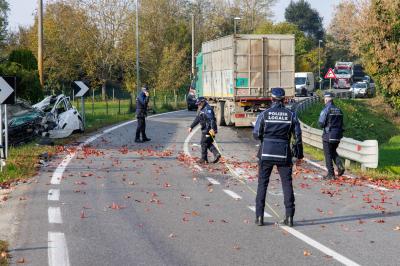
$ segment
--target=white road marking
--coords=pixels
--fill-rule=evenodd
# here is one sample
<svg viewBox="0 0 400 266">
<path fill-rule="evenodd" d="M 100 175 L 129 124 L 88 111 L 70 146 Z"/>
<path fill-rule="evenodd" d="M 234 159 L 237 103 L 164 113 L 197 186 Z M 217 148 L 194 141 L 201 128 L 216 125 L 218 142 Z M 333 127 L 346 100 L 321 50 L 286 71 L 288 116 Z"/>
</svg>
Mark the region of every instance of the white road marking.
<svg viewBox="0 0 400 266">
<path fill-rule="evenodd" d="M 48 220 L 50 224 L 62 224 L 61 210 L 60 207 L 49 207 L 48 210 Z"/>
<path fill-rule="evenodd" d="M 242 199 L 242 197 L 236 193 L 230 190 L 228 190 L 224 189 L 223 191 L 230 196 L 236 200 L 238 200 Z"/>
<path fill-rule="evenodd" d="M 256 207 L 254 206 L 248 206 L 248 208 L 254 212 L 256 212 Z M 270 213 L 264 212 L 264 217 L 269 218 L 273 217 L 271 216 L 273 215 L 268 214 Z"/>
<path fill-rule="evenodd" d="M 60 195 L 60 190 L 58 189 L 50 189 L 48 192 L 48 200 L 51 201 L 59 201 Z"/>
<path fill-rule="evenodd" d="M 221 185 L 219 184 L 221 183 L 216 180 L 210 177 L 207 177 L 207 179 L 211 184 L 216 185 Z"/>
<path fill-rule="evenodd" d="M 70 265 L 68 252 L 67 245 L 64 233 L 54 232 L 48 232 L 48 262 L 49 266 L 68 266 Z"/>
<path fill-rule="evenodd" d="M 359 266 L 359 264 L 349 259 L 329 248 L 298 231 L 290 227 L 284 226 L 281 225 L 280 227 L 292 235 L 313 247 L 319 250 L 325 254 L 332 257 L 333 258 L 343 264 L 349 266 Z"/>
<path fill-rule="evenodd" d="M 327 171 L 327 168 L 321 165 L 306 158 L 303 159 L 303 160 L 308 163 L 316 167 L 325 171 Z M 384 191 L 388 191 L 390 190 L 386 188 L 381 186 L 377 186 L 372 184 L 364 184 L 365 186 L 379 190 Z M 355 179 L 355 177 L 350 175 L 343 175 L 348 178 Z"/>
<path fill-rule="evenodd" d="M 384 187 L 382 187 L 375 185 L 371 184 L 367 184 L 366 186 L 371 188 L 383 191 L 390 191 L 390 190 Z"/>
<path fill-rule="evenodd" d="M 190 134 L 187 137 L 184 142 L 183 148 L 184 150 L 185 155 L 191 157 L 191 155 L 189 149 L 189 143 L 191 139 L 196 133 L 200 128 L 199 126 L 195 128 L 194 128 Z M 197 169 L 198 171 L 203 172 L 203 168 L 201 168 L 198 164 L 194 163 L 193 166 L 193 167 Z"/>
<path fill-rule="evenodd" d="M 59 185 L 61 182 L 63 174 L 66 168 L 70 162 L 74 157 L 76 153 L 71 153 L 71 154 L 66 156 L 56 169 L 53 174 L 51 180 L 51 184 L 54 185 Z"/>
</svg>

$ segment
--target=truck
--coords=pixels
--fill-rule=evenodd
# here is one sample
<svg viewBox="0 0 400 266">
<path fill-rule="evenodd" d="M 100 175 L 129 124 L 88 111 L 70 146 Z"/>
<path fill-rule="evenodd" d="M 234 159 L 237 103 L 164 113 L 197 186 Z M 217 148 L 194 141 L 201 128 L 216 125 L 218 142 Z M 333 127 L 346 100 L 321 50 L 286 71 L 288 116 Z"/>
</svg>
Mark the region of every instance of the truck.
<svg viewBox="0 0 400 266">
<path fill-rule="evenodd" d="M 295 74 L 295 81 L 296 91 L 295 95 L 298 96 L 304 96 L 313 95 L 315 84 L 314 73 L 310 72 L 298 72 L 296 73 Z"/>
<path fill-rule="evenodd" d="M 336 78 L 334 82 L 334 88 L 337 89 L 350 89 L 352 84 L 353 84 L 353 74 L 354 76 L 353 62 L 336 62 L 334 72 L 336 76 Z"/>
<path fill-rule="evenodd" d="M 270 35 L 236 34 L 203 43 L 201 51 L 196 58 L 196 70 L 195 81 L 197 94 L 206 98 L 211 106 L 213 106 L 218 126 L 223 125 L 241 127 L 248 127 L 255 121 L 259 113 L 269 107 L 272 101 L 271 94 L 272 88 L 281 87 L 286 91 L 286 102 L 294 97 L 295 93 L 294 79 L 295 75 L 295 35 Z"/>
</svg>

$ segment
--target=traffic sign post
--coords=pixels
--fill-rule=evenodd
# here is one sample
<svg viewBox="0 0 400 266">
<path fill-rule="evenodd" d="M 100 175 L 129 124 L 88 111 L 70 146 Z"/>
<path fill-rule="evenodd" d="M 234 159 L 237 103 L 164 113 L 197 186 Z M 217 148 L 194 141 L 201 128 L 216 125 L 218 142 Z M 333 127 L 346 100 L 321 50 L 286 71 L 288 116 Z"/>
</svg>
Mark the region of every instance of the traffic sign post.
<svg viewBox="0 0 400 266">
<path fill-rule="evenodd" d="M 81 97 L 81 113 L 83 122 L 83 126 L 86 127 L 85 122 L 85 106 L 84 97 L 87 93 L 89 90 L 89 89 L 84 82 L 80 81 L 76 81 L 74 82 L 80 89 L 80 91 L 74 96 L 77 97 Z"/>
<path fill-rule="evenodd" d="M 12 103 L 14 100 L 14 90 L 6 81 L 3 77 L 0 77 L 0 135 L 1 133 L 0 140 L 1 151 L 0 153 L 1 157 L 0 168 L 1 172 L 8 156 L 8 131 L 7 108 L 7 104 L 5 103 Z M 5 131 L 4 142 L 4 146 L 3 143 L 3 130 L 2 126 L 3 122 L 3 103 L 4 105 L 4 127 Z M 9 99 L 11 95 L 12 99 Z"/>
<path fill-rule="evenodd" d="M 329 69 L 325 76 L 325 79 L 329 79 L 330 81 L 330 86 L 329 88 L 331 91 L 332 87 L 331 83 L 332 79 L 336 79 L 336 76 L 332 68 L 329 68 Z"/>
</svg>

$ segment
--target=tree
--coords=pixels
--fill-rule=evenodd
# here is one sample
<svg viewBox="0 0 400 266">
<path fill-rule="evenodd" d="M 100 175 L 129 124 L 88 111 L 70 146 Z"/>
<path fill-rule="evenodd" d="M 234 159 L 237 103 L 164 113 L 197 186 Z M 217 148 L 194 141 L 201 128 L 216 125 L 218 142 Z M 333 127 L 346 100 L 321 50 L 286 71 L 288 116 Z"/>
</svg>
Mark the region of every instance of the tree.
<svg viewBox="0 0 400 266">
<path fill-rule="evenodd" d="M 187 53 L 186 48 L 180 49 L 177 44 L 172 44 L 164 48 L 163 52 L 163 56 L 161 61 L 156 82 L 156 88 L 164 93 L 173 90 L 176 96 L 178 89 L 189 83 L 189 72 L 186 70 L 189 68 L 188 63 L 187 57 Z"/>
<path fill-rule="evenodd" d="M 0 45 L 3 46 L 5 41 L 7 37 L 8 17 L 9 6 L 7 1 L 5 0 L 0 0 Z"/>
<path fill-rule="evenodd" d="M 356 26 L 357 24 L 357 13 L 354 11 L 358 9 L 356 5 L 352 0 L 344 0 L 335 7 L 334 15 L 330 24 L 328 31 L 329 36 L 326 39 L 327 47 L 329 55 L 331 62 L 340 61 L 350 61 L 355 59 L 355 55 L 351 53 L 351 45 L 352 39 L 357 30 Z"/>
<path fill-rule="evenodd" d="M 9 56 L 9 62 L 14 62 L 20 64 L 24 69 L 29 70 L 37 70 L 38 66 L 37 61 L 34 55 L 31 50 L 25 49 L 16 49 L 11 52 Z"/>
<path fill-rule="evenodd" d="M 256 34 L 293 34 L 295 37 L 295 44 L 296 66 L 296 71 L 310 71 L 314 71 L 316 66 L 317 61 L 313 61 L 313 66 L 306 66 L 312 57 L 307 54 L 312 50 L 313 46 L 313 41 L 302 32 L 296 25 L 286 22 L 275 24 L 271 22 L 265 22 L 259 26 L 255 31 Z"/>
<path fill-rule="evenodd" d="M 319 14 L 317 10 L 311 8 L 311 5 L 307 1 L 303 0 L 299 0 L 298 2 L 291 1 L 289 5 L 285 11 L 285 20 L 296 25 L 308 36 L 313 38 L 316 44 L 317 44 L 319 40 L 323 39 L 324 35 L 324 31 L 322 23 L 323 18 L 319 16 Z"/>
<path fill-rule="evenodd" d="M 240 25 L 243 33 L 252 33 L 259 25 L 267 20 L 272 17 L 272 13 L 271 9 L 276 0 L 234 0 L 234 10 L 236 10 L 238 16 L 242 18 Z"/>
<path fill-rule="evenodd" d="M 356 24 L 357 30 L 354 31 L 354 37 L 351 41 L 352 48 L 352 52 L 361 57 L 363 63 L 368 73 L 376 79 L 380 92 L 390 100 L 393 105 L 400 109 L 400 58 L 398 54 L 400 50 L 400 5 L 398 1 L 384 0 L 373 0 L 368 4 L 362 6 L 358 6 L 359 13 Z"/>
<path fill-rule="evenodd" d="M 96 34 L 90 34 L 90 41 L 94 46 L 93 50 L 87 51 L 90 55 L 85 63 L 87 71 L 92 77 L 96 77 L 96 80 L 93 80 L 93 85 L 98 84 L 102 84 L 102 98 L 106 99 L 106 86 L 108 81 L 115 80 L 121 77 L 121 68 L 122 54 L 118 48 L 124 37 L 124 33 L 132 29 L 130 22 L 132 18 L 133 8 L 133 1 L 129 0 L 73 0 L 73 4 L 77 9 L 84 10 L 96 28 Z"/>
</svg>

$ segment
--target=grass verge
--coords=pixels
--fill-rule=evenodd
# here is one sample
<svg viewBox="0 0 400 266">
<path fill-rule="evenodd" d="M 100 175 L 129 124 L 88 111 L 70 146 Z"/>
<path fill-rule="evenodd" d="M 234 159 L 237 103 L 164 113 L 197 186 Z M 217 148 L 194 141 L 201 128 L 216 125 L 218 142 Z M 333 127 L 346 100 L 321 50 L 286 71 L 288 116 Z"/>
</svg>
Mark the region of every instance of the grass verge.
<svg viewBox="0 0 400 266">
<path fill-rule="evenodd" d="M 345 131 L 344 136 L 352 138 L 362 141 L 370 139 L 377 139 L 379 143 L 379 165 L 378 169 L 369 169 L 367 173 L 370 177 L 377 178 L 396 179 L 400 179 L 400 162 L 398 158 L 400 158 L 400 122 L 393 110 L 386 107 L 383 99 L 379 97 L 375 99 L 351 100 L 336 100 L 335 103 L 343 110 L 344 114 Z M 300 114 L 300 119 L 305 123 L 313 127 L 318 127 L 317 123 L 319 115 L 324 106 L 322 102 L 314 105 L 304 112 Z M 323 158 L 323 152 L 319 153 L 317 149 L 310 147 L 305 147 L 306 154 L 310 154 L 317 159 Z M 360 171 L 355 163 L 354 171 L 361 174 L 365 174 Z"/>
</svg>

